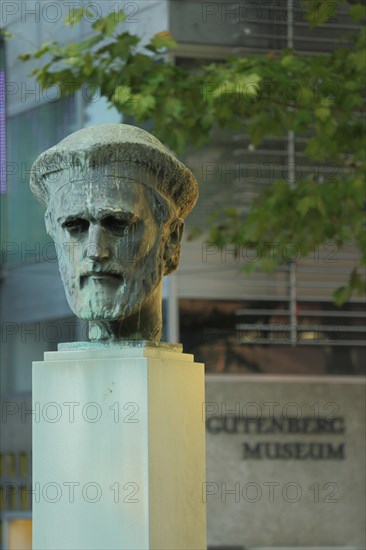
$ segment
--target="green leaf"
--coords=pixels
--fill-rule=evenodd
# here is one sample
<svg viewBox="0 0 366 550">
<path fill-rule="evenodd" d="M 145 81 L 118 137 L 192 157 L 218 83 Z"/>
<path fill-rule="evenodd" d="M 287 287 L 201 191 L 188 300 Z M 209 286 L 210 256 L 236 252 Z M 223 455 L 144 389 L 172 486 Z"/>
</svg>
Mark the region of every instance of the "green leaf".
<svg viewBox="0 0 366 550">
<path fill-rule="evenodd" d="M 320 107 L 316 109 L 315 108 L 315 113 L 316 117 L 323 121 L 324 121 L 330 117 L 331 113 L 330 109 L 329 109 L 326 107 Z"/>
<path fill-rule="evenodd" d="M 83 54 L 84 48 L 83 42 L 78 43 L 76 42 L 72 42 L 68 43 L 64 51 L 65 59 L 66 57 L 65 61 L 67 61 L 67 58 L 71 57 L 80 56 L 80 58 Z"/>
<path fill-rule="evenodd" d="M 339 1 L 319 0 L 308 0 L 306 6 L 308 11 L 307 12 L 306 17 L 309 21 L 312 27 L 319 25 L 321 25 L 337 14 L 339 6 Z"/>
<path fill-rule="evenodd" d="M 84 57 L 84 62 L 83 73 L 85 76 L 89 76 L 92 74 L 93 70 L 93 57 L 90 52 L 86 52 L 85 56 Z"/>
<path fill-rule="evenodd" d="M 95 14 L 89 10 L 88 10 L 83 7 L 79 7 L 79 8 L 69 10 L 68 16 L 64 19 L 64 24 L 67 26 L 73 26 L 77 24 L 83 19 L 84 15 L 87 15 L 88 18 L 93 18 Z"/>
<path fill-rule="evenodd" d="M 335 303 L 340 306 L 350 298 L 352 294 L 352 290 L 351 290 L 350 286 L 341 286 L 334 291 L 333 296 Z"/>
<path fill-rule="evenodd" d="M 300 213 L 303 216 L 305 216 L 309 210 L 310 209 L 315 207 L 317 201 L 316 197 L 311 196 L 307 196 L 299 201 L 296 206 L 296 211 Z"/>
<path fill-rule="evenodd" d="M 312 104 L 314 100 L 314 91 L 310 89 L 310 88 L 306 86 L 302 86 L 300 92 L 300 99 L 302 104 L 307 105 L 307 106 Z"/>
<path fill-rule="evenodd" d="M 351 80 L 344 83 L 345 90 L 346 89 L 350 91 L 359 91 L 361 87 L 360 86 L 359 82 L 353 81 Z"/>
<path fill-rule="evenodd" d="M 103 40 L 103 36 L 98 34 L 80 42 L 79 45 L 78 51 L 82 52 L 84 50 L 90 50 L 94 45 Z"/>
<path fill-rule="evenodd" d="M 164 110 L 167 115 L 172 117 L 178 119 L 181 113 L 182 109 L 182 104 L 180 100 L 174 97 L 167 97 L 165 101 Z"/>
<path fill-rule="evenodd" d="M 156 104 L 156 98 L 150 95 L 135 94 L 134 99 L 134 104 L 133 111 L 135 112 L 136 116 L 140 117 L 144 116 L 154 108 Z"/>
<path fill-rule="evenodd" d="M 45 54 L 48 53 L 51 45 L 52 44 L 48 42 L 44 42 L 46 43 L 43 43 L 40 49 L 33 54 L 33 56 L 36 60 L 37 59 L 41 57 Z"/>
<path fill-rule="evenodd" d="M 115 30 L 119 23 L 124 21 L 127 18 L 123 10 L 119 10 L 118 12 L 113 12 L 104 18 L 100 18 L 92 24 L 92 28 L 96 30 L 101 33 L 105 34 L 107 36 L 112 36 Z"/>
<path fill-rule="evenodd" d="M 159 50 L 165 48 L 170 49 L 176 47 L 177 44 L 174 39 L 172 35 L 168 31 L 164 31 L 158 33 L 153 36 L 150 42 L 150 46 L 151 45 L 153 49 Z"/>
<path fill-rule="evenodd" d="M 121 106 L 125 104 L 131 99 L 132 93 L 130 86 L 118 85 L 114 90 L 114 92 L 111 98 L 111 99 L 114 104 L 121 105 Z"/>
<path fill-rule="evenodd" d="M 301 60 L 294 55 L 286 55 L 281 59 L 281 63 L 286 69 L 295 70 L 301 68 L 302 64 Z"/>
<path fill-rule="evenodd" d="M 29 60 L 30 58 L 31 60 L 32 55 L 29 53 L 26 53 L 18 55 L 18 58 L 19 60 L 24 62 Z"/>
<path fill-rule="evenodd" d="M 364 18 L 366 17 L 366 10 L 365 5 L 363 5 L 359 3 L 359 4 L 350 5 L 349 12 L 352 18 L 355 22 L 359 22 L 360 21 Z"/>
<path fill-rule="evenodd" d="M 353 52 L 349 54 L 348 58 L 351 63 L 356 69 L 360 71 L 364 71 L 366 68 L 366 49 L 361 49 L 361 50 Z"/>
<path fill-rule="evenodd" d="M 10 32 L 3 28 L 0 28 L 0 35 L 4 40 L 8 40 L 12 38 L 13 36 Z"/>
<path fill-rule="evenodd" d="M 237 79 L 235 83 L 237 87 L 238 94 L 244 97 L 244 99 L 250 97 L 254 97 L 258 95 L 259 91 L 259 83 L 262 79 L 262 77 L 255 73 L 251 73 L 251 74 L 243 76 Z"/>
<path fill-rule="evenodd" d="M 82 57 L 69 57 L 64 61 L 67 65 L 76 66 L 80 67 L 84 65 L 84 62 Z"/>
</svg>

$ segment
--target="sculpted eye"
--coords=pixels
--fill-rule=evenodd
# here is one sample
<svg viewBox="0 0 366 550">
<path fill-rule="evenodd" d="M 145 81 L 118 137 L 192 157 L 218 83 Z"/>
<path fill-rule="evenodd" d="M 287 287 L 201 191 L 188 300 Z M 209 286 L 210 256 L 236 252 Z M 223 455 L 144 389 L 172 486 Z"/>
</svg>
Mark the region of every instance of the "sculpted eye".
<svg viewBox="0 0 366 550">
<path fill-rule="evenodd" d="M 125 233 L 131 225 L 133 225 L 134 221 L 132 218 L 130 219 L 123 217 L 124 218 L 113 216 L 108 216 L 102 220 L 102 226 L 112 232 L 118 235 L 121 235 Z"/>
<path fill-rule="evenodd" d="M 62 224 L 63 229 L 64 228 L 71 233 L 81 233 L 87 231 L 89 227 L 89 223 L 87 220 L 80 218 L 76 218 L 74 219 L 68 220 Z"/>
</svg>

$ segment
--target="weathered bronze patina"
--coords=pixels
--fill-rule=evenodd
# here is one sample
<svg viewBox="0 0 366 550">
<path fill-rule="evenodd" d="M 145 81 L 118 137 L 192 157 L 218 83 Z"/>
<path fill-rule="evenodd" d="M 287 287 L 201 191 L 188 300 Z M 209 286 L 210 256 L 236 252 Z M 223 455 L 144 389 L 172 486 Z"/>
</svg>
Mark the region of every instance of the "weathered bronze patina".
<svg viewBox="0 0 366 550">
<path fill-rule="evenodd" d="M 69 305 L 78 317 L 89 321 L 89 335 L 91 340 L 141 340 L 160 341 L 162 326 L 162 278 L 175 270 L 178 265 L 185 218 L 195 204 L 198 195 L 197 184 L 191 172 L 180 162 L 151 134 L 136 127 L 122 124 L 109 124 L 90 127 L 76 132 L 39 156 L 32 167 L 30 183 L 32 192 L 46 206 L 45 221 L 47 230 L 55 242 L 61 275 Z"/>
</svg>

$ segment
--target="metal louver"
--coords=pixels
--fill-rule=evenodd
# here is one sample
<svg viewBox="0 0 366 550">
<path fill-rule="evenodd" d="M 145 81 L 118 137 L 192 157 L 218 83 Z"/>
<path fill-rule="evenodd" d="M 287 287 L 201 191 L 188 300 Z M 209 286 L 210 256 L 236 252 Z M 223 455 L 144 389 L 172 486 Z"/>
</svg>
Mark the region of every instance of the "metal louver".
<svg viewBox="0 0 366 550">
<path fill-rule="evenodd" d="M 333 290 L 344 284 L 352 268 L 356 265 L 359 255 L 352 243 L 338 251 L 334 242 L 324 244 L 311 255 L 286 264 L 274 274 L 257 272 L 253 275 L 238 275 L 236 262 L 202 263 L 202 245 L 193 245 L 183 262 L 180 281 L 183 295 L 221 299 L 242 299 L 246 307 L 237 311 L 237 326 L 238 340 L 244 343 L 267 344 L 334 345 L 366 346 L 364 298 L 354 297 L 340 309 L 335 306 L 332 297 Z M 280 0 L 275 2 L 171 2 L 172 31 L 179 44 L 176 54 L 176 63 L 186 67 L 196 67 L 208 61 L 224 59 L 228 54 L 243 55 L 273 52 L 289 47 L 308 55 L 317 55 L 331 51 L 345 44 L 340 38 L 357 28 L 347 14 L 348 6 L 343 6 L 341 12 L 319 28 L 311 29 L 304 18 L 305 8 L 301 2 Z M 342 176 L 344 169 L 330 165 L 310 164 L 303 153 L 308 137 L 290 134 L 281 139 L 268 138 L 256 149 L 252 148 L 245 133 L 234 134 L 219 130 L 214 134 L 212 144 L 198 152 L 189 151 L 185 158 L 200 182 L 202 200 L 191 217 L 192 225 L 199 224 L 204 227 L 209 214 L 223 206 L 236 206 L 245 214 L 254 198 L 279 178 L 286 178 L 290 185 L 299 174 L 313 173 L 320 185 Z M 204 272 L 205 286 L 197 282 Z"/>
</svg>

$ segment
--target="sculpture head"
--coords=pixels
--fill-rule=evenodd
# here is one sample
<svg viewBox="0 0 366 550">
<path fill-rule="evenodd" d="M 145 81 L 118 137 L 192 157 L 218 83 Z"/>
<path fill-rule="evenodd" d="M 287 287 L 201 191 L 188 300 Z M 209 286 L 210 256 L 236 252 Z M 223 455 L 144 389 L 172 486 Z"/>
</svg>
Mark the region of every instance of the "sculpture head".
<svg viewBox="0 0 366 550">
<path fill-rule="evenodd" d="M 176 269 L 178 265 L 185 218 L 197 200 L 197 184 L 191 172 L 181 163 L 152 135 L 136 127 L 120 124 L 109 124 L 87 128 L 72 134 L 55 146 L 40 155 L 33 165 L 31 173 L 31 190 L 46 207 L 45 220 L 47 230 L 55 242 L 61 275 L 69 305 L 78 317 L 91 321 L 95 331 L 91 336 L 95 338 L 110 339 L 118 338 L 159 340 L 161 336 L 161 296 L 162 278 Z"/>
</svg>

